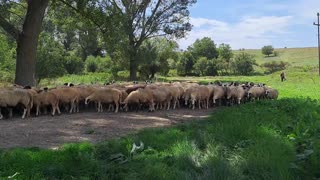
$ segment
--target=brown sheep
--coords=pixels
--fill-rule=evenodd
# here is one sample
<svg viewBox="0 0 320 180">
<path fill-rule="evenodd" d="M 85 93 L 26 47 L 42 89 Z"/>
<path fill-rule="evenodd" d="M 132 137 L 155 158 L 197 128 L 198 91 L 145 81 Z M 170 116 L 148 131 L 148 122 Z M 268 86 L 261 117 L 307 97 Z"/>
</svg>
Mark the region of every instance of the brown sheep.
<svg viewBox="0 0 320 180">
<path fill-rule="evenodd" d="M 12 90 L 10 89 L 4 89 L 0 90 L 0 108 L 3 107 L 14 107 L 18 105 L 18 104 L 22 104 L 24 107 L 22 118 L 23 119 L 26 117 L 28 110 L 29 112 L 33 105 L 33 98 L 31 94 L 31 93 L 28 92 L 28 90 L 17 88 L 13 88 Z M 0 114 L 1 120 L 3 118 L 3 114 L 2 116 L 1 111 L 0 109 Z M 12 109 L 10 109 L 10 118 L 12 115 Z"/>
<path fill-rule="evenodd" d="M 254 86 L 252 87 L 248 90 L 248 94 L 247 95 L 248 99 L 250 98 L 254 99 L 252 100 L 258 99 L 258 100 L 264 97 L 265 95 L 265 88 L 263 87 Z"/>
<path fill-rule="evenodd" d="M 245 91 L 243 87 L 241 86 L 235 86 L 231 85 L 233 86 L 228 86 L 226 90 L 227 98 L 227 100 L 231 101 L 234 100 L 238 103 L 236 104 L 240 104 L 243 99 L 245 95 Z"/>
<path fill-rule="evenodd" d="M 76 112 L 77 107 L 76 105 L 78 102 L 79 94 L 78 90 L 72 87 L 64 87 L 66 88 L 62 88 L 52 89 L 49 91 L 53 93 L 58 97 L 60 105 L 61 104 L 70 104 L 70 108 L 69 113 Z"/>
<path fill-rule="evenodd" d="M 127 112 L 128 110 L 128 105 L 130 104 L 134 104 L 139 105 L 136 107 L 140 107 L 141 103 L 150 105 L 149 106 L 149 111 L 154 111 L 154 100 L 152 92 L 152 90 L 148 89 L 138 89 L 135 91 L 131 92 L 128 96 L 124 101 L 122 104 L 124 104 L 124 108 Z"/>
<path fill-rule="evenodd" d="M 269 99 L 275 99 L 275 101 L 278 97 L 278 91 L 275 89 L 269 89 L 267 90 L 266 91 L 266 98 Z"/>
<path fill-rule="evenodd" d="M 88 104 L 90 100 L 98 103 L 98 107 L 97 111 L 99 112 L 103 112 L 102 102 L 103 103 L 114 103 L 116 106 L 115 113 L 119 112 L 118 111 L 120 102 L 122 98 L 122 94 L 120 90 L 113 88 L 103 88 L 105 89 L 101 89 L 97 90 L 92 94 L 85 99 L 85 104 Z"/>
<path fill-rule="evenodd" d="M 191 92 L 191 97 L 192 109 L 195 109 L 195 102 L 198 101 L 198 106 L 200 110 L 201 108 L 201 102 L 203 101 L 205 102 L 205 106 L 207 110 L 209 107 L 210 90 L 209 89 L 207 86 L 198 86 L 200 87 L 193 89 L 195 90 Z"/>
<path fill-rule="evenodd" d="M 226 88 L 222 86 L 214 86 L 213 91 L 213 95 L 212 100 L 213 98 L 213 102 L 214 106 L 216 104 L 216 100 L 219 100 L 219 105 L 221 105 L 222 101 L 225 97 L 226 93 Z"/>
<path fill-rule="evenodd" d="M 53 93 L 52 92 L 48 92 L 46 88 L 45 89 L 45 90 L 41 92 L 34 96 L 34 104 L 36 108 L 36 116 L 40 115 L 40 107 L 42 106 L 46 106 L 51 105 L 52 110 L 52 114 L 50 115 L 54 116 L 56 111 L 59 113 L 57 114 L 61 114 L 59 106 L 59 100 L 57 96 Z"/>
</svg>

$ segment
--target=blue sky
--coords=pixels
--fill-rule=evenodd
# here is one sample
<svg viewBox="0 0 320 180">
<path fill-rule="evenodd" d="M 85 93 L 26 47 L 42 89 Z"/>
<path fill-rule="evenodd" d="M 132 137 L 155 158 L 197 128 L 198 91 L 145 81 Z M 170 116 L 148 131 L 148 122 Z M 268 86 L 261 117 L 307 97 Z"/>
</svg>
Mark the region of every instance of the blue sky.
<svg viewBox="0 0 320 180">
<path fill-rule="evenodd" d="M 225 43 L 230 44 L 233 49 L 245 48 L 248 49 L 259 49 L 265 45 L 272 45 L 276 48 L 281 48 L 286 47 L 290 48 L 295 47 L 313 47 L 317 46 L 317 27 L 312 24 L 317 21 L 316 13 L 320 11 L 320 0 L 282 0 L 280 1 L 272 0 L 199 0 L 198 2 L 190 8 L 190 20 L 194 27 L 191 32 L 188 33 L 187 37 L 178 41 L 181 49 L 185 49 L 197 39 L 205 37 L 210 37 L 217 44 Z"/>
</svg>

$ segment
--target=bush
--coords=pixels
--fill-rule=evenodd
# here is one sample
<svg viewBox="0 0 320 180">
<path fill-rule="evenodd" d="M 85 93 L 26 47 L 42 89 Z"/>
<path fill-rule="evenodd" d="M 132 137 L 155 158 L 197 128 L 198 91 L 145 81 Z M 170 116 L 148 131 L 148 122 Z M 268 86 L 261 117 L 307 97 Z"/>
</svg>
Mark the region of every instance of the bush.
<svg viewBox="0 0 320 180">
<path fill-rule="evenodd" d="M 78 74 L 82 73 L 84 65 L 84 63 L 81 59 L 81 58 L 74 55 L 68 55 L 63 58 L 65 59 L 63 64 L 65 69 L 66 70 L 68 74 Z"/>
<path fill-rule="evenodd" d="M 110 57 L 109 56 L 103 57 L 97 56 L 99 57 L 89 56 L 87 57 L 85 64 L 86 64 L 86 68 L 87 72 L 103 72 L 110 71 L 112 67 L 112 62 Z"/>
<path fill-rule="evenodd" d="M 286 67 L 290 64 L 287 62 L 280 61 L 280 62 L 273 61 L 269 62 L 267 62 L 263 64 L 262 63 L 262 67 L 266 68 L 267 72 L 266 70 L 267 73 L 272 73 L 278 71 L 280 71 L 286 69 Z"/>
<path fill-rule="evenodd" d="M 90 58 L 88 57 L 85 63 L 86 67 L 86 71 L 89 72 L 96 72 L 98 67 L 96 60 L 94 58 Z"/>
<path fill-rule="evenodd" d="M 235 74 L 242 75 L 249 75 L 253 73 L 254 71 L 254 65 L 258 65 L 256 63 L 253 55 L 243 52 L 239 54 L 235 57 L 234 63 L 233 61 L 232 64 L 232 68 Z"/>
</svg>

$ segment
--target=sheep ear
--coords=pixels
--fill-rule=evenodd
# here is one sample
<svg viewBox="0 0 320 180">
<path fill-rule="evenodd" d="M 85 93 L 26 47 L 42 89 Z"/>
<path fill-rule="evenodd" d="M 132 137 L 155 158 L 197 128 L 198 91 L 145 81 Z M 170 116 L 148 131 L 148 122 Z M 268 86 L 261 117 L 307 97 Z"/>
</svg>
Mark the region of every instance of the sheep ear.
<svg viewBox="0 0 320 180">
<path fill-rule="evenodd" d="M 64 83 L 63 85 L 68 86 L 68 83 Z"/>
<path fill-rule="evenodd" d="M 74 85 L 75 84 L 71 83 L 70 82 L 69 87 L 73 87 Z"/>
<path fill-rule="evenodd" d="M 26 86 L 22 89 L 31 89 L 31 86 Z"/>
</svg>

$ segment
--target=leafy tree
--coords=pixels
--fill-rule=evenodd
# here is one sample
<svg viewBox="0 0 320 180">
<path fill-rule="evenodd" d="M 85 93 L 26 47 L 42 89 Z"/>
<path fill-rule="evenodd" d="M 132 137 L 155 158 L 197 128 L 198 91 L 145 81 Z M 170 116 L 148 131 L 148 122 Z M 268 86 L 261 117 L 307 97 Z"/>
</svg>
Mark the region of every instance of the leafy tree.
<svg viewBox="0 0 320 180">
<path fill-rule="evenodd" d="M 16 52 L 17 53 L 16 60 L 16 68 L 15 83 L 22 85 L 35 85 L 35 76 L 34 76 L 36 68 L 36 55 L 39 35 L 41 31 L 42 22 L 49 0 L 29 0 L 25 2 L 4 1 L 0 1 L 0 9 L 2 13 L 0 13 L 0 27 L 8 33 L 12 38 L 16 40 L 17 45 Z M 17 14 L 10 12 L 11 7 L 18 4 L 22 5 L 20 6 L 26 7 L 26 12 L 23 18 L 23 26 L 20 24 L 16 26 L 15 22 L 10 22 L 10 17 Z M 23 27 L 20 30 L 19 27 Z"/>
<path fill-rule="evenodd" d="M 209 59 L 206 70 L 206 75 L 210 76 L 214 76 L 218 75 L 218 70 L 219 66 L 218 68 L 218 63 L 217 59 L 211 59 L 210 61 Z"/>
<path fill-rule="evenodd" d="M 193 70 L 193 66 L 195 62 L 195 59 L 191 53 L 187 51 L 183 52 L 180 56 L 179 62 L 177 64 L 177 71 L 178 75 L 191 75 Z"/>
<path fill-rule="evenodd" d="M 196 2 L 196 0 L 183 0 L 183 1 L 167 0 L 169 1 L 155 0 L 127 1 L 113 0 L 112 5 L 122 17 L 118 19 L 118 23 L 114 26 L 122 28 L 118 31 L 114 31 L 113 34 L 123 34 L 125 35 L 123 40 L 118 42 L 127 42 L 126 48 L 130 64 L 129 71 L 130 69 L 130 79 L 136 79 L 136 73 L 138 65 L 138 50 L 145 40 L 158 36 L 168 36 L 178 38 L 184 37 L 186 32 L 191 30 L 191 25 L 188 21 L 189 14 L 188 7 Z"/>
<path fill-rule="evenodd" d="M 155 74 L 155 73 L 159 72 L 165 75 L 169 72 L 169 63 L 168 59 L 173 58 L 177 58 L 177 56 L 175 50 L 178 46 L 176 42 L 172 41 L 169 41 L 164 38 L 155 38 L 145 41 L 144 43 L 140 48 L 138 52 L 139 59 L 141 60 L 141 65 L 140 63 L 139 71 L 140 75 L 142 75 L 146 78 L 150 78 L 150 79 L 154 78 Z"/>
<path fill-rule="evenodd" d="M 235 56 L 234 62 L 232 63 L 232 67 L 235 73 L 241 75 L 248 75 L 254 72 L 254 65 L 257 65 L 255 61 L 254 56 L 248 53 L 243 52 Z"/>
<path fill-rule="evenodd" d="M 52 78 L 61 76 L 65 74 L 63 53 L 63 47 L 59 43 L 55 41 L 53 36 L 50 34 L 45 33 L 41 33 L 39 40 L 39 44 L 37 52 L 38 56 L 37 57 L 36 71 L 37 83 L 38 83 L 44 78 Z"/>
<path fill-rule="evenodd" d="M 267 45 L 269 46 L 265 46 L 262 48 L 262 52 L 263 54 L 268 56 L 268 57 L 273 53 L 274 49 L 271 45 Z"/>
<path fill-rule="evenodd" d="M 232 49 L 231 49 L 230 45 L 226 44 L 222 43 L 224 44 L 220 44 L 218 49 L 219 55 L 218 61 L 217 64 L 218 68 L 223 74 L 227 74 L 230 69 L 230 66 L 233 55 Z"/>
<path fill-rule="evenodd" d="M 208 59 L 205 57 L 200 57 L 194 65 L 194 69 L 196 73 L 202 76 L 205 76 L 206 74 L 206 72 L 208 64 Z"/>
<path fill-rule="evenodd" d="M 207 37 L 205 37 L 199 40 L 198 38 L 191 46 L 188 47 L 188 51 L 190 51 L 196 59 L 200 58 L 201 57 L 205 57 L 208 59 L 213 59 L 218 57 L 218 51 L 214 42 L 211 38 Z"/>
<path fill-rule="evenodd" d="M 13 75 L 15 70 L 15 60 L 13 55 L 14 55 L 15 50 L 10 45 L 7 41 L 8 41 L 6 37 L 4 35 L 0 34 L 0 80 L 7 81 L 13 81 L 14 77 Z"/>
</svg>

